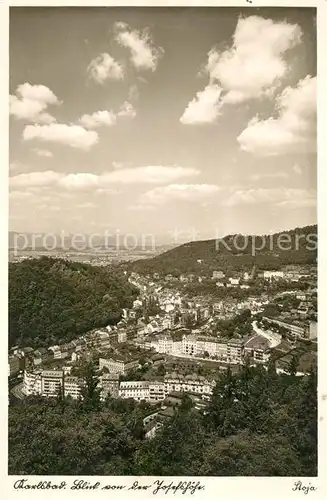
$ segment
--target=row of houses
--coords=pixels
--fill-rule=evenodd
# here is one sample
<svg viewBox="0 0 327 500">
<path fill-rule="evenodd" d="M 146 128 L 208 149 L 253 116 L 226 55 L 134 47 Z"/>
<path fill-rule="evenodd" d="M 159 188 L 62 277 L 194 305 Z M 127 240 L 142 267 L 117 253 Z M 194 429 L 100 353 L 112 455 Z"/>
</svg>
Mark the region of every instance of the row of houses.
<svg viewBox="0 0 327 500">
<path fill-rule="evenodd" d="M 266 362 L 269 358 L 269 342 L 260 336 L 256 335 L 246 339 L 229 339 L 192 334 L 188 335 L 183 335 L 182 340 L 175 340 L 168 334 L 161 335 L 144 340 L 143 347 L 146 349 L 152 349 L 159 353 L 176 356 L 180 355 L 188 357 L 208 358 L 212 358 L 229 363 L 241 363 L 244 357 L 248 356 L 259 362 Z"/>
<path fill-rule="evenodd" d="M 156 403 L 162 401 L 173 391 L 183 392 L 200 395 L 204 397 L 210 397 L 214 386 L 216 382 L 208 380 L 204 377 L 193 374 L 184 376 L 174 373 L 165 375 L 163 379 L 147 381 L 119 381 L 119 375 L 104 373 L 99 378 L 100 397 L 103 401 L 109 394 L 115 398 L 119 397 L 125 399 L 131 398 L 139 402 L 143 400 L 152 403 Z M 29 371 L 25 370 L 23 380 L 23 392 L 27 395 L 40 395 L 44 397 L 56 397 L 60 394 L 66 397 L 70 396 L 74 399 L 79 399 L 84 383 L 82 378 L 65 374 L 64 370 L 41 370 Z"/>
</svg>

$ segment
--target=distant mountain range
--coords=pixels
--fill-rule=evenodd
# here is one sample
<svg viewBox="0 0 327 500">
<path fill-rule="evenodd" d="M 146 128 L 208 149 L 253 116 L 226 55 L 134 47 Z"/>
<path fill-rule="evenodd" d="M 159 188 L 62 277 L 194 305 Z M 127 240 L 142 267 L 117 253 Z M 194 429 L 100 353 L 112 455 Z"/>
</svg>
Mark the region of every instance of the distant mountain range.
<svg viewBox="0 0 327 500">
<path fill-rule="evenodd" d="M 171 273 L 196 272 L 201 271 L 206 272 L 218 269 L 224 270 L 233 269 L 248 269 L 255 265 L 262 269 L 277 269 L 284 265 L 291 264 L 315 264 L 317 257 L 317 224 L 279 233 L 259 236 L 235 235 L 229 235 L 224 238 L 190 242 L 174 248 L 149 259 L 135 261 L 131 266 L 134 271 L 142 273 Z"/>
</svg>

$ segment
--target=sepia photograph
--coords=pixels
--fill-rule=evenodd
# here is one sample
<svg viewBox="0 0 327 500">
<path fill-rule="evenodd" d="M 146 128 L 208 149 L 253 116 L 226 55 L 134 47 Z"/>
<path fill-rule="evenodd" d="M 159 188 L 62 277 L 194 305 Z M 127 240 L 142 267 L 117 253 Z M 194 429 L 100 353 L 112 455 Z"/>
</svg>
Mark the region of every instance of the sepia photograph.
<svg viewBox="0 0 327 500">
<path fill-rule="evenodd" d="M 165 487 L 157 481 L 158 492 L 196 492 L 198 477 L 296 477 L 293 490 L 308 494 L 310 484 L 300 479 L 318 477 L 317 327 L 318 323 L 317 256 L 317 41 L 316 7 L 249 7 L 238 7 L 9 7 L 9 78 L 8 395 L 8 475 L 18 477 L 14 489 L 28 488 L 28 476 L 193 476 L 195 484 Z M 74 489 L 88 489 L 91 483 L 81 481 Z"/>
</svg>

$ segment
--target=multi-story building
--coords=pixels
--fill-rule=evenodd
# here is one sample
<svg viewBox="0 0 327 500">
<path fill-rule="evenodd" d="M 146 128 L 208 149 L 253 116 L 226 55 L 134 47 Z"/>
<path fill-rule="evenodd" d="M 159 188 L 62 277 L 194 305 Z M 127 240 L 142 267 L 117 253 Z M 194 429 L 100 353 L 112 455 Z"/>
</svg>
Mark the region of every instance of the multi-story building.
<svg viewBox="0 0 327 500">
<path fill-rule="evenodd" d="M 62 370 L 44 370 L 41 374 L 41 394 L 46 397 L 56 397 L 63 388 L 63 380 L 64 376 Z"/>
<path fill-rule="evenodd" d="M 10 356 L 9 357 L 9 362 L 8 371 L 9 371 L 8 375 L 11 376 L 15 375 L 20 371 L 21 361 L 20 363 L 20 358 L 14 355 Z"/>
<path fill-rule="evenodd" d="M 150 381 L 149 384 L 149 402 L 151 403 L 155 403 L 159 401 L 163 401 L 165 398 L 165 383 L 160 381 Z"/>
<path fill-rule="evenodd" d="M 117 337 L 118 343 L 123 343 L 127 341 L 127 332 L 124 330 L 120 330 L 122 331 L 118 331 L 118 333 Z"/>
<path fill-rule="evenodd" d="M 24 394 L 29 395 L 40 395 L 42 391 L 41 384 L 41 376 L 42 370 L 34 371 L 29 371 L 25 370 L 24 372 L 23 381 L 23 390 Z"/>
<path fill-rule="evenodd" d="M 266 338 L 257 335 L 250 338 L 244 345 L 244 352 L 245 356 L 251 356 L 255 362 L 264 363 L 268 361 L 270 353 L 269 348 L 269 340 Z"/>
<path fill-rule="evenodd" d="M 126 381 L 120 382 L 119 391 L 119 396 L 122 398 L 132 398 L 138 401 L 143 401 L 141 400 L 149 401 L 149 381 Z"/>
<path fill-rule="evenodd" d="M 99 377 L 100 378 L 99 382 L 99 386 L 101 389 L 100 397 L 103 402 L 107 397 L 109 395 L 114 398 L 118 398 L 119 394 L 119 375 L 117 374 L 111 373 L 106 374 L 106 373 Z"/>
<path fill-rule="evenodd" d="M 232 363 L 239 363 L 242 361 L 243 347 L 243 341 L 241 340 L 236 339 L 234 340 L 230 340 L 227 344 L 227 360 Z"/>
<path fill-rule="evenodd" d="M 182 341 L 182 353 L 189 356 L 195 356 L 197 351 L 197 341 L 196 336 L 192 335 L 185 336 L 184 334 Z"/>
<path fill-rule="evenodd" d="M 139 363 L 138 359 L 131 360 L 127 360 L 116 358 L 99 358 L 99 369 L 108 368 L 109 373 L 126 374 L 128 371 L 138 367 Z"/>
<path fill-rule="evenodd" d="M 184 392 L 200 394 L 212 394 L 212 391 L 215 384 L 213 381 L 206 380 L 205 377 L 199 376 L 195 374 L 183 376 L 183 375 L 174 373 L 165 375 L 164 380 L 165 388 L 165 392 L 167 395 L 171 392 L 175 391 L 180 392 Z"/>
<path fill-rule="evenodd" d="M 64 395 L 65 397 L 69 396 L 73 398 L 73 399 L 77 399 L 80 397 L 82 388 L 84 383 L 82 379 L 78 377 L 72 376 L 65 376 L 64 379 Z"/>
</svg>

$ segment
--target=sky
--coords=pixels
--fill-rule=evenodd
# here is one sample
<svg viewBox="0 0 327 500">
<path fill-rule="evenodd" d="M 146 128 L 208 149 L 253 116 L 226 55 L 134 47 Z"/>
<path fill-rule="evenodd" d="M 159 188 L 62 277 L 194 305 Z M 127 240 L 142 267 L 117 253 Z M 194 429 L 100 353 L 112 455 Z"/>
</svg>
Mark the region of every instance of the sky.
<svg viewBox="0 0 327 500">
<path fill-rule="evenodd" d="M 60 232 L 153 234 L 165 241 L 173 231 L 178 231 L 184 239 L 203 239 L 235 233 L 264 234 L 316 223 L 316 36 L 315 9 L 301 8 L 28 8 L 10 8 L 10 230 L 21 232 Z"/>
</svg>

